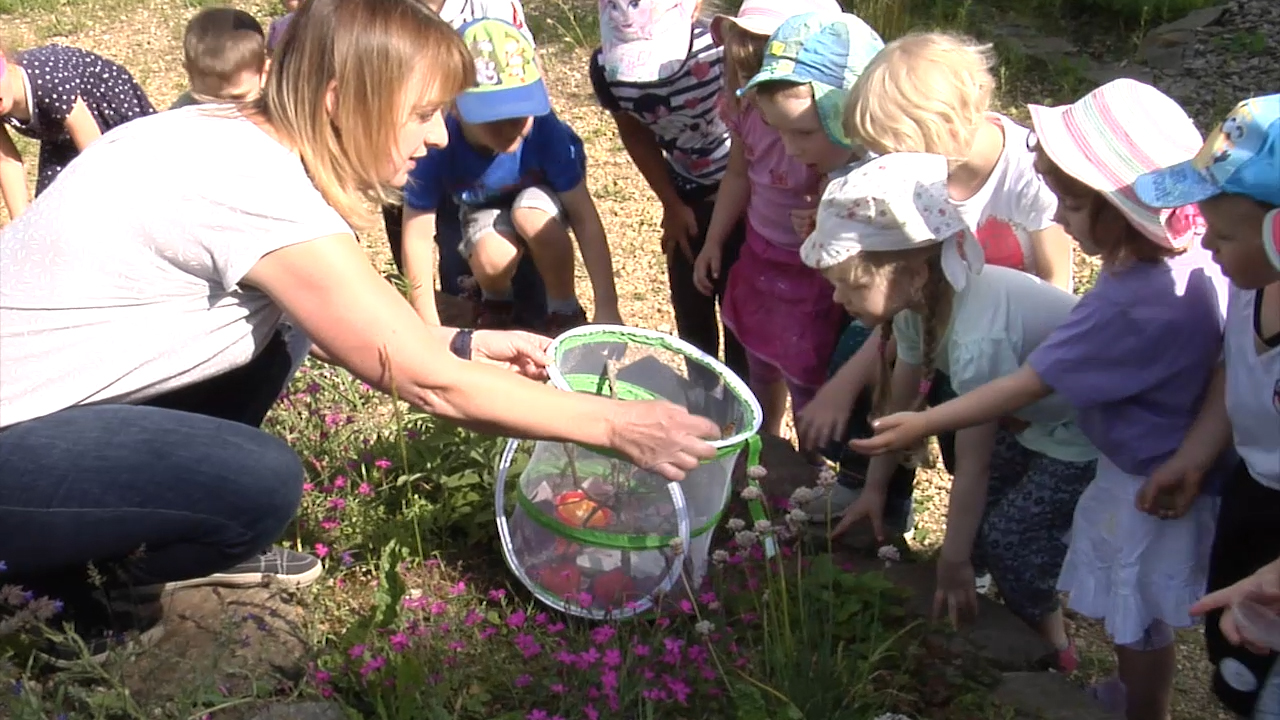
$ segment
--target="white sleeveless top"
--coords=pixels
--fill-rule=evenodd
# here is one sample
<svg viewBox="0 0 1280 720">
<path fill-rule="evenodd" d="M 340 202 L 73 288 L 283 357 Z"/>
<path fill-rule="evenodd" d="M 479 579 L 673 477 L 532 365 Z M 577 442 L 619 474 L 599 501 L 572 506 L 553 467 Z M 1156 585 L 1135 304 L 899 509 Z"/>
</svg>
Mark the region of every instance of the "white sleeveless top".
<svg viewBox="0 0 1280 720">
<path fill-rule="evenodd" d="M 1280 347 L 1271 348 L 1260 355 L 1256 351 L 1255 336 L 1255 291 L 1247 291 L 1231 285 L 1224 335 L 1224 352 L 1226 375 L 1226 407 L 1232 427 L 1235 449 L 1245 462 L 1252 477 L 1271 489 L 1280 490 Z"/>
</svg>

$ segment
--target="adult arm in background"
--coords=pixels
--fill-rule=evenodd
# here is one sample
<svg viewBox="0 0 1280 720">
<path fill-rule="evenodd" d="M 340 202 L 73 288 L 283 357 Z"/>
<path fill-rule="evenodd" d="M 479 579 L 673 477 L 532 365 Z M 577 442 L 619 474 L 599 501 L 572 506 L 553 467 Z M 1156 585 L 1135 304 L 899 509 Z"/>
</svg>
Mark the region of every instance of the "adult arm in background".
<svg viewBox="0 0 1280 720">
<path fill-rule="evenodd" d="M 565 392 L 486 363 L 464 361 L 450 353 L 449 344 L 457 330 L 424 324 L 398 292 L 375 271 L 364 252 L 350 234 L 337 234 L 284 247 L 261 257 L 242 281 L 267 293 L 332 360 L 374 387 L 398 397 L 420 409 L 477 431 L 533 439 L 591 444 L 614 449 L 639 466 L 676 480 L 716 451 L 704 438 L 718 438 L 721 430 L 713 423 L 666 402 L 615 401 L 605 398 Z M 523 366 L 524 373 L 537 376 L 547 341 L 525 333 L 478 332 L 472 337 L 475 359 Z"/>
<path fill-rule="evenodd" d="M 401 248 L 404 276 L 409 286 L 410 304 L 421 320 L 428 325 L 440 326 L 440 320 L 434 297 L 436 257 L 435 235 L 436 231 L 436 211 L 418 210 L 406 204 L 403 211 Z"/>
<path fill-rule="evenodd" d="M 11 221 L 25 212 L 30 200 L 25 168 L 22 156 L 11 136 L 7 127 L 0 134 L 0 194 L 3 198 Z"/>
<path fill-rule="evenodd" d="M 727 168 L 719 187 L 712 216 L 710 220 L 703 247 L 695 261 L 693 282 L 704 295 L 713 296 L 716 282 L 720 279 L 722 255 L 725 242 L 737 223 L 745 216 L 750 198 L 750 188 L 745 145 L 740 136 L 734 132 Z"/>
</svg>

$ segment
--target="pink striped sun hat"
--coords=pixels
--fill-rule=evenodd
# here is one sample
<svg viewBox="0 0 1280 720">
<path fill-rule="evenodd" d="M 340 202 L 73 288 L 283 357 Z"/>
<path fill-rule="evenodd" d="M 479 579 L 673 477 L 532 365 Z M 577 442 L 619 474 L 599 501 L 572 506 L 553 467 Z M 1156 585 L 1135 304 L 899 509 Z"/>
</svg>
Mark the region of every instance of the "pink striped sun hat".
<svg viewBox="0 0 1280 720">
<path fill-rule="evenodd" d="M 758 35 L 771 36 L 785 20 L 797 15 L 815 12 L 842 13 L 843 9 L 838 0 L 744 0 L 736 16 L 718 14 L 711 20 L 710 31 L 716 44 L 723 44 L 723 28 L 725 23 L 733 23 L 743 30 Z"/>
<path fill-rule="evenodd" d="M 1135 179 L 1147 172 L 1184 162 L 1195 156 L 1204 142 L 1202 136 L 1181 106 L 1156 88 L 1132 79 L 1119 79 L 1101 86 L 1071 105 L 1055 107 L 1029 105 L 1036 139 L 1046 154 L 1063 172 L 1102 194 L 1146 236 L 1164 247 L 1183 248 L 1194 239 L 1199 224 L 1191 219 L 1199 213 L 1149 207 L 1139 200 L 1134 189 Z"/>
</svg>

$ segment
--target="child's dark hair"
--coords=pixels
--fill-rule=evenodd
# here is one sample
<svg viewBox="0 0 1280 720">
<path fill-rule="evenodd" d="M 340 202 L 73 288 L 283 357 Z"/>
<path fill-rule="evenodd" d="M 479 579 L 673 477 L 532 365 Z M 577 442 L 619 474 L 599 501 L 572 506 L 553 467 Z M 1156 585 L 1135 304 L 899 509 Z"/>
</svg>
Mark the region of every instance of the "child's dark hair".
<svg viewBox="0 0 1280 720">
<path fill-rule="evenodd" d="M 245 72 L 264 72 L 266 60 L 266 35 L 260 23 L 248 12 L 228 7 L 212 7 L 200 11 L 187 24 L 184 37 L 184 65 L 190 80 L 193 92 L 205 95 L 216 95 L 220 89 L 230 84 Z"/>
<path fill-rule="evenodd" d="M 1089 239 L 1097 249 L 1104 264 L 1115 267 L 1129 262 L 1151 263 L 1181 255 L 1186 250 L 1165 247 L 1154 242 L 1133 225 L 1121 211 L 1099 192 L 1066 173 L 1047 155 L 1042 146 L 1036 145 L 1035 169 L 1060 199 L 1066 198 L 1087 207 Z"/>
</svg>

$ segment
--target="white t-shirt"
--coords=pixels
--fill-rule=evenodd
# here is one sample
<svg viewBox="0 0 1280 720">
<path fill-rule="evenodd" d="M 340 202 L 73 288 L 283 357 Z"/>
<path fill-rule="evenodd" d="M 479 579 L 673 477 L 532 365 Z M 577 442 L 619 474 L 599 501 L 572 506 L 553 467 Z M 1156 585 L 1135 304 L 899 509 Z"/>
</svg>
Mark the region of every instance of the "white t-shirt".
<svg viewBox="0 0 1280 720">
<path fill-rule="evenodd" d="M 237 284 L 262 256 L 282 247 L 352 230 L 312 185 L 299 158 L 247 120 L 227 116 L 226 106 L 192 106 L 139 119 L 113 129 L 79 155 L 23 215 L 0 231 L 0 428 L 85 403 L 132 403 L 224 373 L 248 362 L 276 328 L 282 313 L 265 293 Z"/>
<path fill-rule="evenodd" d="M 473 20 L 483 18 L 499 19 L 509 22 L 520 30 L 532 44 L 534 40 L 525 20 L 524 10 L 519 0 L 445 0 L 439 13 L 440 17 L 456 29 Z"/>
<path fill-rule="evenodd" d="M 1245 462 L 1252 477 L 1271 489 L 1280 490 L 1280 348 L 1272 348 L 1260 355 L 1255 349 L 1255 291 L 1247 291 L 1231 285 L 1224 334 L 1224 354 L 1226 377 L 1225 399 L 1236 451 Z"/>
<path fill-rule="evenodd" d="M 1029 274 L 999 266 L 987 266 L 979 274 L 970 276 L 964 290 L 956 294 L 948 329 L 940 340 L 933 366 L 936 370 L 948 374 L 956 394 L 968 393 L 984 384 L 1017 371 L 1032 352 L 1065 320 L 1079 298 Z M 1031 425 L 1017 437 L 1025 447 L 1063 461 L 1085 461 L 1097 458 L 1097 451 L 1074 423 L 1075 411 L 1065 399 L 1055 393 L 1014 414 Z M 899 358 L 912 365 L 922 364 L 922 316 L 909 310 L 895 316 L 894 330 Z"/>
<path fill-rule="evenodd" d="M 971 198 L 954 203 L 983 246 L 987 263 L 1019 269 L 1032 274 L 1038 274 L 1030 234 L 1052 226 L 1057 207 L 1057 198 L 1034 169 L 1035 153 L 1028 149 L 1029 130 L 1003 115 L 991 114 L 988 119 L 999 124 L 1004 132 L 1004 146 L 995 168 L 981 189 Z"/>
</svg>

